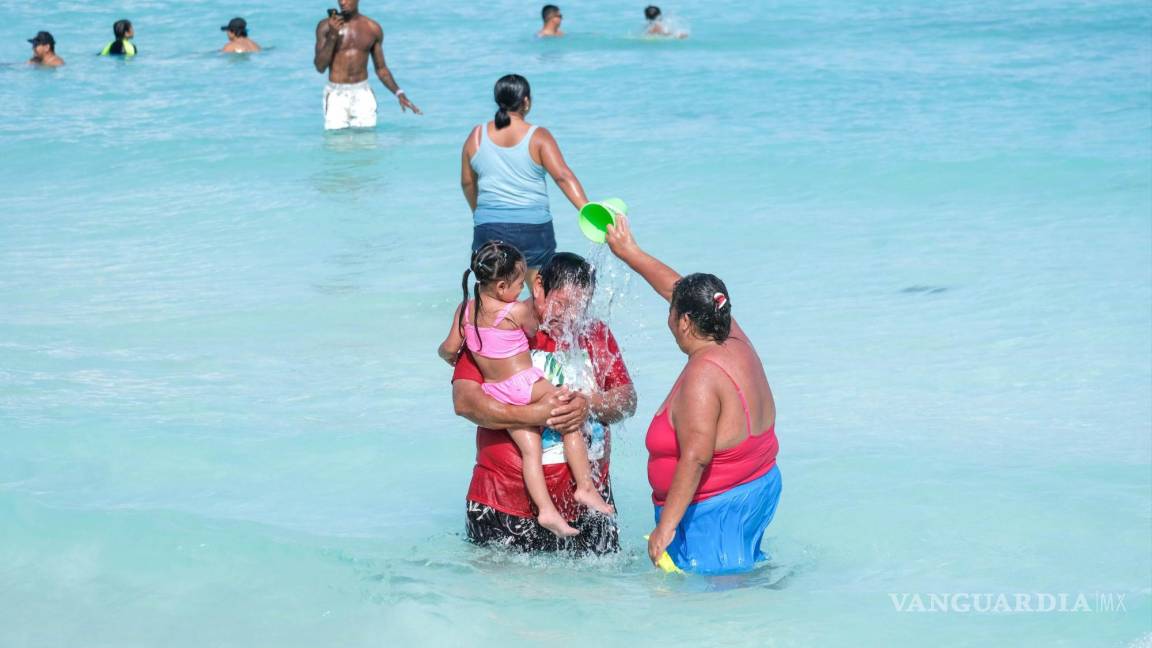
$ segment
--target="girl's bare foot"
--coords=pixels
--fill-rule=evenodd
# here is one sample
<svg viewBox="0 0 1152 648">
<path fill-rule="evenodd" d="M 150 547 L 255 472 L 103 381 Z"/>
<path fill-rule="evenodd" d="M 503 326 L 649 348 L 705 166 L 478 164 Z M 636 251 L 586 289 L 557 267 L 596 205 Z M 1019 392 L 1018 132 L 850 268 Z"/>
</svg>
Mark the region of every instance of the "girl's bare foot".
<svg viewBox="0 0 1152 648">
<path fill-rule="evenodd" d="M 559 537 L 572 537 L 578 535 L 579 531 L 567 523 L 563 516 L 558 511 L 554 510 L 550 512 L 540 514 L 537 518 L 537 522 L 543 527 L 547 529 Z"/>
<path fill-rule="evenodd" d="M 594 487 L 590 486 L 586 488 L 578 488 L 575 492 L 574 500 L 595 511 L 605 515 L 615 515 L 615 511 L 614 507 L 606 503 L 605 501 Z"/>
</svg>

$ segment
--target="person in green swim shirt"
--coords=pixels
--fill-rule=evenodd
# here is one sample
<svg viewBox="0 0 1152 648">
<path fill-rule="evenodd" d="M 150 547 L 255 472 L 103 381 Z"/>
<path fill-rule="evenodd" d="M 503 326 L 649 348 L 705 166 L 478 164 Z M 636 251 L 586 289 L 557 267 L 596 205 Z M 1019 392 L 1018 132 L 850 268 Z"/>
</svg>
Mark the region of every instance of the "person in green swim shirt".
<svg viewBox="0 0 1152 648">
<path fill-rule="evenodd" d="M 100 54 L 102 56 L 118 56 L 131 57 L 137 55 L 138 51 L 136 47 L 131 41 L 134 36 L 134 32 L 132 24 L 128 19 L 122 19 L 115 22 L 113 26 L 115 40 L 104 47 Z"/>
</svg>

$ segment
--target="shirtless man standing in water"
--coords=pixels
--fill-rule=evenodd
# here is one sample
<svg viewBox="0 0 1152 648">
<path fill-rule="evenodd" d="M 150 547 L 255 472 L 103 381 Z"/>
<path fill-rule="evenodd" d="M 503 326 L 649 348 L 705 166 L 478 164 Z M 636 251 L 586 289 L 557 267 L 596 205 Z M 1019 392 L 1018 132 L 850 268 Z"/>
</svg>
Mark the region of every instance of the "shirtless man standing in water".
<svg viewBox="0 0 1152 648">
<path fill-rule="evenodd" d="M 402 111 L 411 110 L 416 114 L 422 114 L 418 107 L 412 103 L 398 86 L 385 62 L 382 48 L 383 32 L 378 22 L 358 13 L 359 0 L 339 0 L 340 12 L 329 10 L 329 16 L 317 25 L 314 65 L 319 73 L 328 72 L 329 81 L 324 94 L 325 130 L 376 127 L 376 99 L 368 83 L 367 60 L 371 53 L 376 75 L 385 87 L 397 97 Z"/>
</svg>

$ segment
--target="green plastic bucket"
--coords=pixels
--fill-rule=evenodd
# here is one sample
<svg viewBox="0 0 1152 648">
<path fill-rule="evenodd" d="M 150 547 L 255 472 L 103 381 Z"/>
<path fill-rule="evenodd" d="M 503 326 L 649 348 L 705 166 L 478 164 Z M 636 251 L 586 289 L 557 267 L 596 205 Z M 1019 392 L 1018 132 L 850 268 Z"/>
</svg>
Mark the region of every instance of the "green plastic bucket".
<svg viewBox="0 0 1152 648">
<path fill-rule="evenodd" d="M 589 202 L 579 211 L 579 225 L 582 232 L 587 238 L 596 243 L 604 243 L 606 239 L 607 225 L 614 224 L 616 215 L 627 215 L 628 208 L 625 202 L 618 198 L 612 198 L 597 202 Z"/>
</svg>

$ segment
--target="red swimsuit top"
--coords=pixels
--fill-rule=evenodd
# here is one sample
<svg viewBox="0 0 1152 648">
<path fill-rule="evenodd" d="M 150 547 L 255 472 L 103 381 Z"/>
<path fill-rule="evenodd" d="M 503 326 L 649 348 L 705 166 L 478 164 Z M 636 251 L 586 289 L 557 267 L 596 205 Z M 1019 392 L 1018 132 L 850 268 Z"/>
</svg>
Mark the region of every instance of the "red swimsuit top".
<svg viewBox="0 0 1152 648">
<path fill-rule="evenodd" d="M 692 503 L 704 500 L 761 477 L 774 467 L 778 449 L 778 441 L 774 432 L 774 425 L 759 435 L 751 435 L 752 426 L 749 407 L 742 391 L 734 379 L 719 363 L 705 359 L 718 367 L 735 386 L 744 410 L 749 436 L 739 444 L 731 448 L 716 451 L 709 466 L 704 470 Z M 680 449 L 675 430 L 671 422 L 668 405 L 680 387 L 679 379 L 671 391 L 663 409 L 653 417 L 646 436 L 646 444 L 649 454 L 647 469 L 649 481 L 653 491 L 653 502 L 659 506 L 664 505 L 680 455 Z"/>
</svg>

